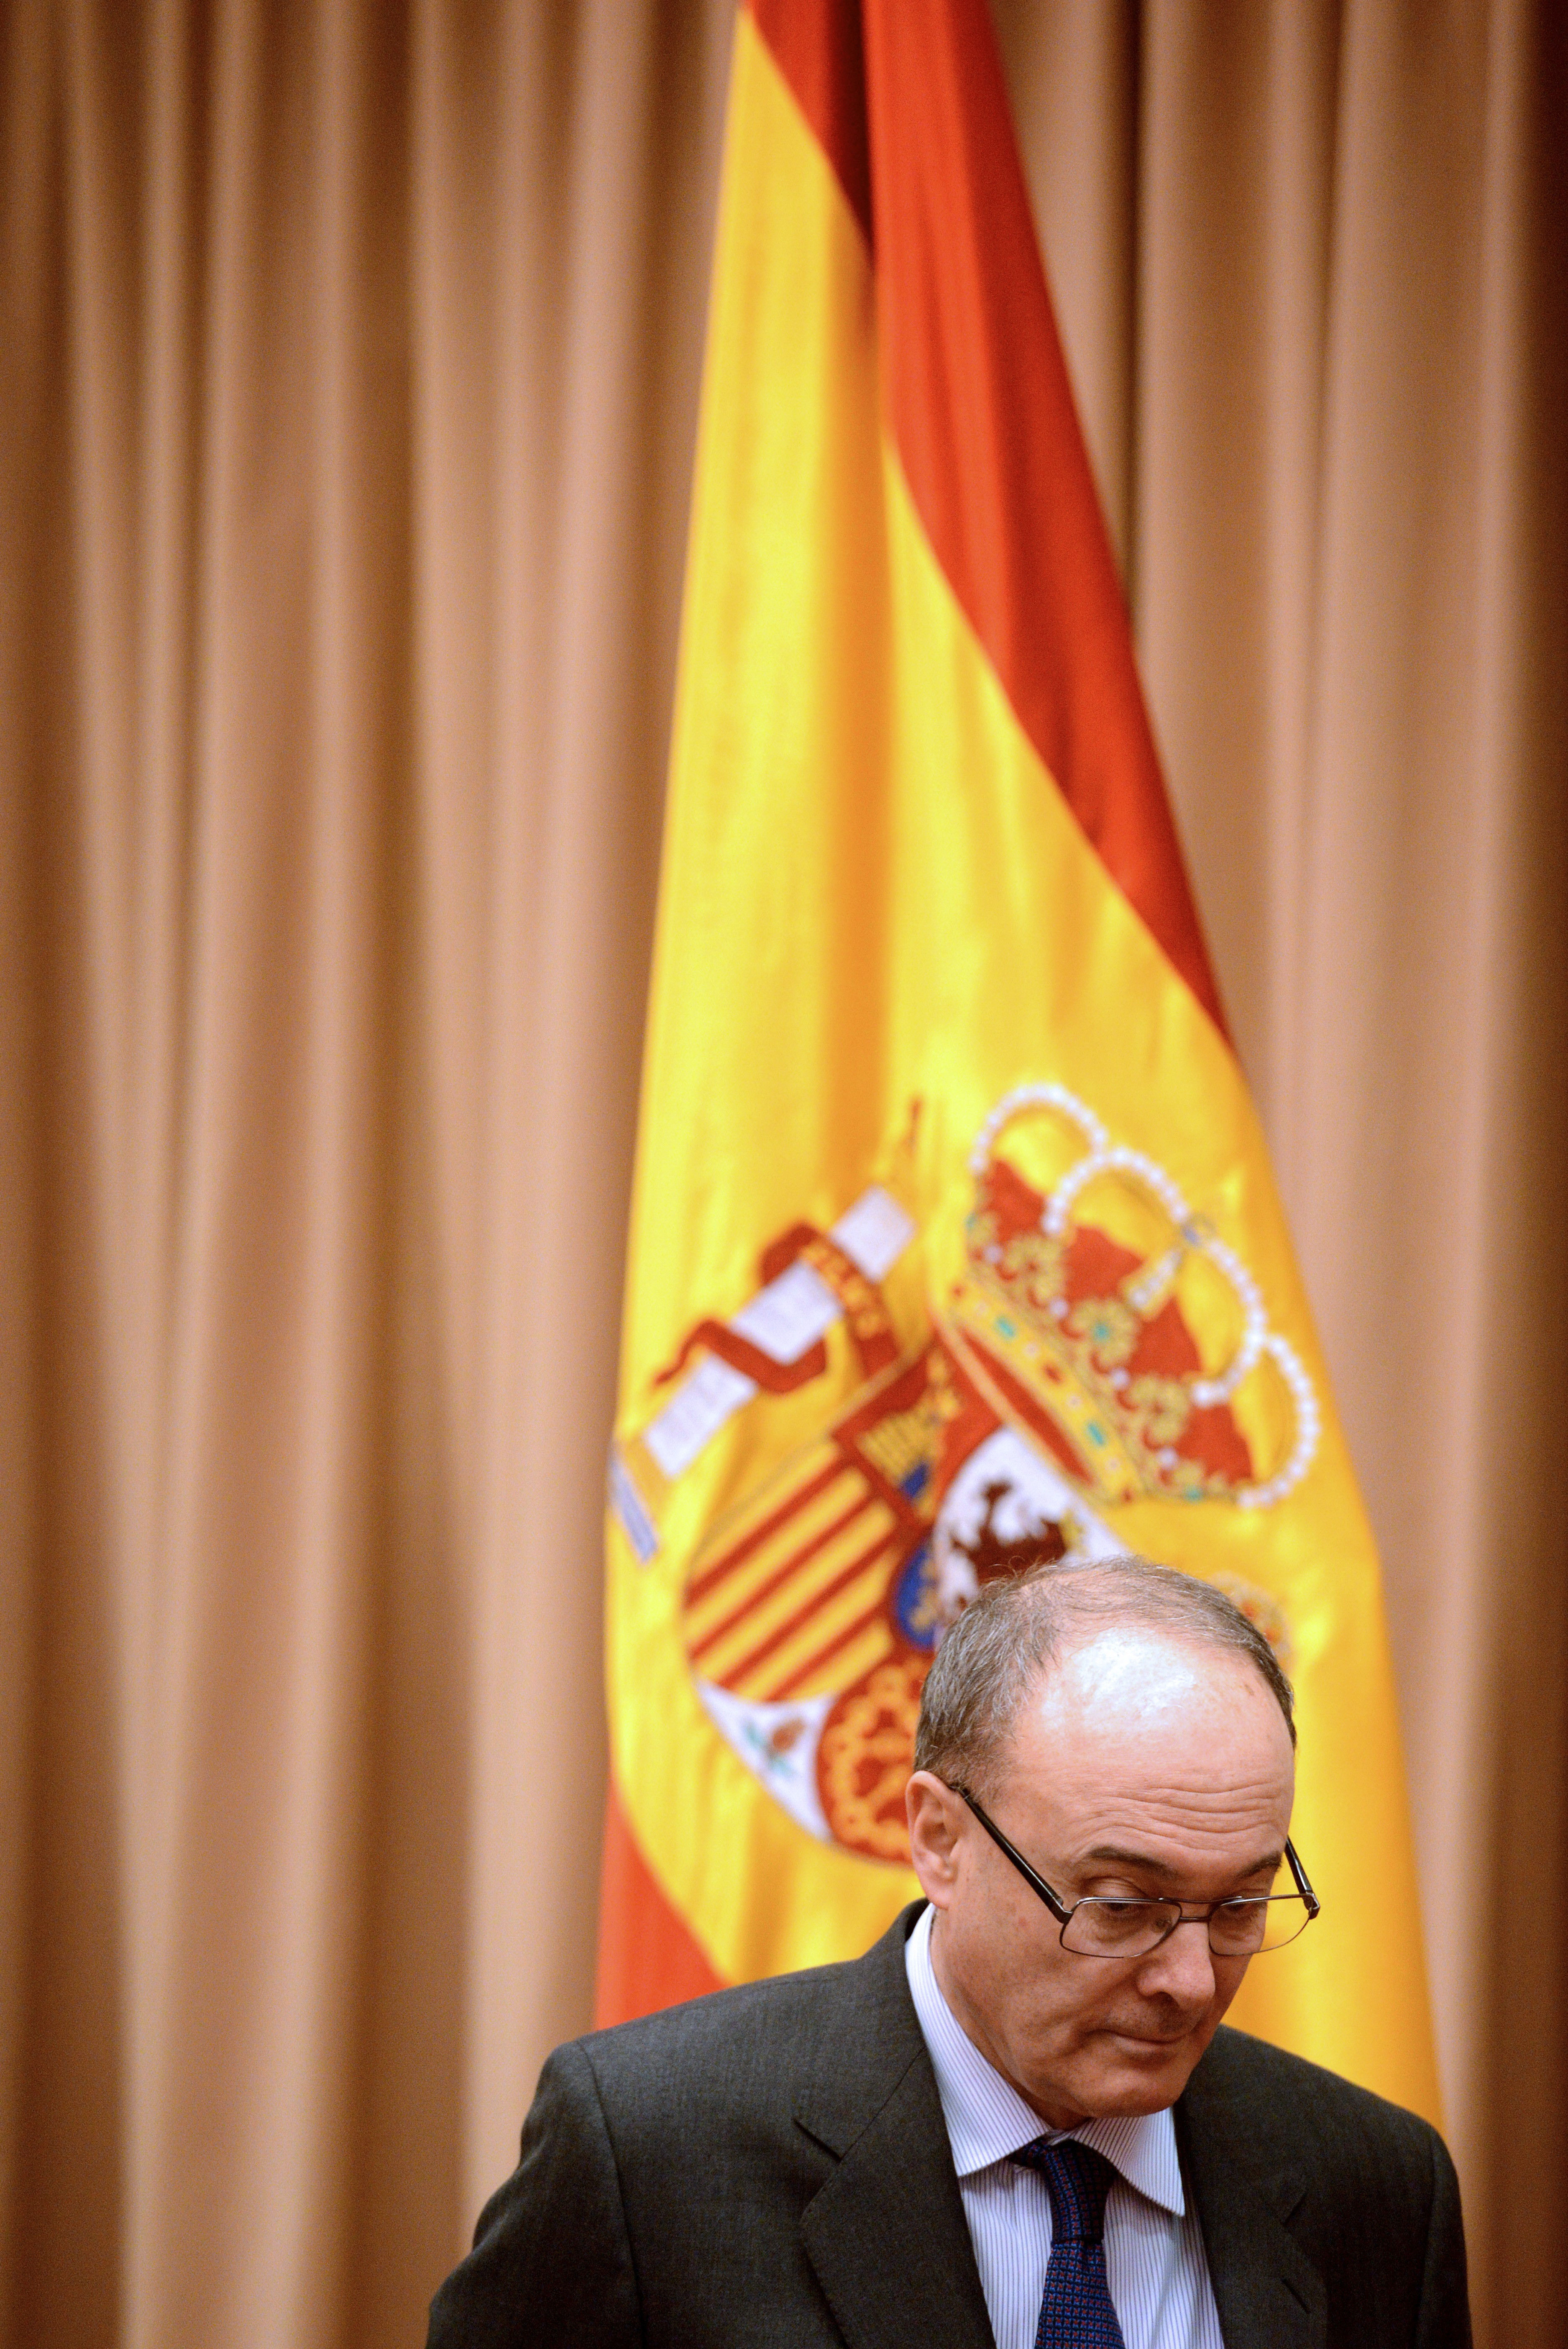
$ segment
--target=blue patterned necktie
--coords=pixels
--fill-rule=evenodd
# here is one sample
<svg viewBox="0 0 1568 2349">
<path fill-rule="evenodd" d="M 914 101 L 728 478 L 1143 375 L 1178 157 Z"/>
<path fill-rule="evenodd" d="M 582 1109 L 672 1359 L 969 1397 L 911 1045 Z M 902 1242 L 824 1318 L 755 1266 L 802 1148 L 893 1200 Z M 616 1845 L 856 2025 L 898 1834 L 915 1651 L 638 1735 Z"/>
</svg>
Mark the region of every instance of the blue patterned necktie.
<svg viewBox="0 0 1568 2349">
<path fill-rule="evenodd" d="M 1047 2181 L 1052 2206 L 1052 2241 L 1034 2349 L 1125 2349 L 1124 2337 L 1109 2292 L 1103 2239 L 1105 2204 L 1115 2173 L 1111 2164 L 1091 2148 L 1070 2137 L 1051 2145 L 1042 2137 L 1011 2155 L 1012 2161 L 1037 2171 Z"/>
</svg>

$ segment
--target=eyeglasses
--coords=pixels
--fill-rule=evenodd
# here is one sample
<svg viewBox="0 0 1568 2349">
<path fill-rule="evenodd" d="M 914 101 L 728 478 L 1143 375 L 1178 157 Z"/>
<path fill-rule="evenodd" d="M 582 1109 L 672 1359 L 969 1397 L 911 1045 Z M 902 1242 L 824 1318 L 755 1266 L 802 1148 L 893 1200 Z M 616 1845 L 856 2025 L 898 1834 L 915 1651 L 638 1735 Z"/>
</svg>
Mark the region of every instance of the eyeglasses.
<svg viewBox="0 0 1568 2349">
<path fill-rule="evenodd" d="M 1206 1923 L 1211 1951 L 1217 1956 L 1247 1958 L 1288 1945 L 1319 1915 L 1320 1906 L 1289 1839 L 1284 1852 L 1297 1889 L 1294 1893 L 1228 1899 L 1207 1904 L 1185 1904 L 1178 1900 L 1089 1896 L 1070 1906 L 1065 1904 L 1012 1844 L 965 1786 L 951 1786 L 1059 1924 L 1061 1946 L 1068 1951 L 1091 1957 L 1128 1960 L 1151 1952 L 1182 1924 Z"/>
</svg>

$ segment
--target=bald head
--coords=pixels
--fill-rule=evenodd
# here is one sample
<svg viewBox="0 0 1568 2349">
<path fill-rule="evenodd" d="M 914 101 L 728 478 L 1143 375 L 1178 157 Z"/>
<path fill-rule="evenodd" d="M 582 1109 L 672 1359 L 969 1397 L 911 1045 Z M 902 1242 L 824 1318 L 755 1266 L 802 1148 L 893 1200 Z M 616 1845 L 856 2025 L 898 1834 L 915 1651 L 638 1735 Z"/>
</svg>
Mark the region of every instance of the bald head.
<svg viewBox="0 0 1568 2349">
<path fill-rule="evenodd" d="M 946 1634 L 924 1686 L 916 1740 L 914 1768 L 983 1791 L 996 1781 L 1024 1706 L 1068 1658 L 1094 1645 L 1108 1697 L 1119 1693 L 1132 1718 L 1154 1700 L 1152 1685 L 1140 1683 L 1153 1649 L 1171 1656 L 1179 1679 L 1183 1648 L 1228 1658 L 1253 1680 L 1280 1716 L 1291 1744 L 1295 1742 L 1292 1692 L 1273 1651 L 1257 1628 L 1213 1585 L 1134 1556 L 1078 1565 L 1054 1564 L 986 1587 Z M 1102 1633 L 1124 1635 L 1103 1642 Z"/>
</svg>

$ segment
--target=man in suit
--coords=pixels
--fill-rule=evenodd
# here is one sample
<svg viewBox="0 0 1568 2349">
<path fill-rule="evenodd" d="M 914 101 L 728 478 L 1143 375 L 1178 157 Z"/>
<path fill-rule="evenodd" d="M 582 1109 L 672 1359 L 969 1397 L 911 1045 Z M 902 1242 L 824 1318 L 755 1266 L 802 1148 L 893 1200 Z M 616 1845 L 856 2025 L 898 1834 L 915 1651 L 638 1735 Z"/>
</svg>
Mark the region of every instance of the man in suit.
<svg viewBox="0 0 1568 2349">
<path fill-rule="evenodd" d="M 862 1960 L 727 1992 L 561 2048 L 544 2068 L 516 2171 L 481 2215 L 473 2251 L 437 2295 L 430 2349 L 903 2349 L 915 2341 L 954 2349 L 1455 2349 L 1470 2338 L 1457 2183 L 1442 2143 L 1425 2123 L 1315 2067 L 1219 2025 L 1249 1963 L 1307 1927 L 1317 1905 L 1288 1839 L 1295 1744 L 1289 1689 L 1265 1640 L 1212 1588 L 1135 1558 L 1038 1571 L 989 1587 L 947 1635 L 926 1683 L 908 1800 L 913 1858 L 925 1894 Z"/>
</svg>

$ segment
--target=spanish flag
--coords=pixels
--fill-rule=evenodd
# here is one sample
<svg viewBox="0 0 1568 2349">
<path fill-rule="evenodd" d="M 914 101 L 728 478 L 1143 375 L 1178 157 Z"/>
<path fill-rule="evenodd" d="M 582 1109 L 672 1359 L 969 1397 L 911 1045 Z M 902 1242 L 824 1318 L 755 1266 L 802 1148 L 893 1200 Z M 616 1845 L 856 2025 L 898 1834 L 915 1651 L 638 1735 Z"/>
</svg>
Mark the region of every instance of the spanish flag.
<svg viewBox="0 0 1568 2349">
<path fill-rule="evenodd" d="M 1138 1550 L 1220 1583 L 1273 1640 L 1299 1692 L 1300 1775 L 1295 1837 L 1324 1909 L 1301 1942 L 1250 1970 L 1235 2020 L 1430 2116 L 1437 2106 L 1415 1875 L 1377 1561 L 1248 1091 L 1226 1034 L 1135 674 L 1127 616 L 1052 316 L 985 0 L 750 0 L 738 21 L 694 501 L 609 1494 L 607 1663 L 613 1775 L 603 1883 L 599 2011 L 612 2021 L 714 1986 L 861 1952 L 914 1893 L 902 1811 L 922 1682 L 944 1626 L 986 1580 L 1041 1559 Z"/>
</svg>

